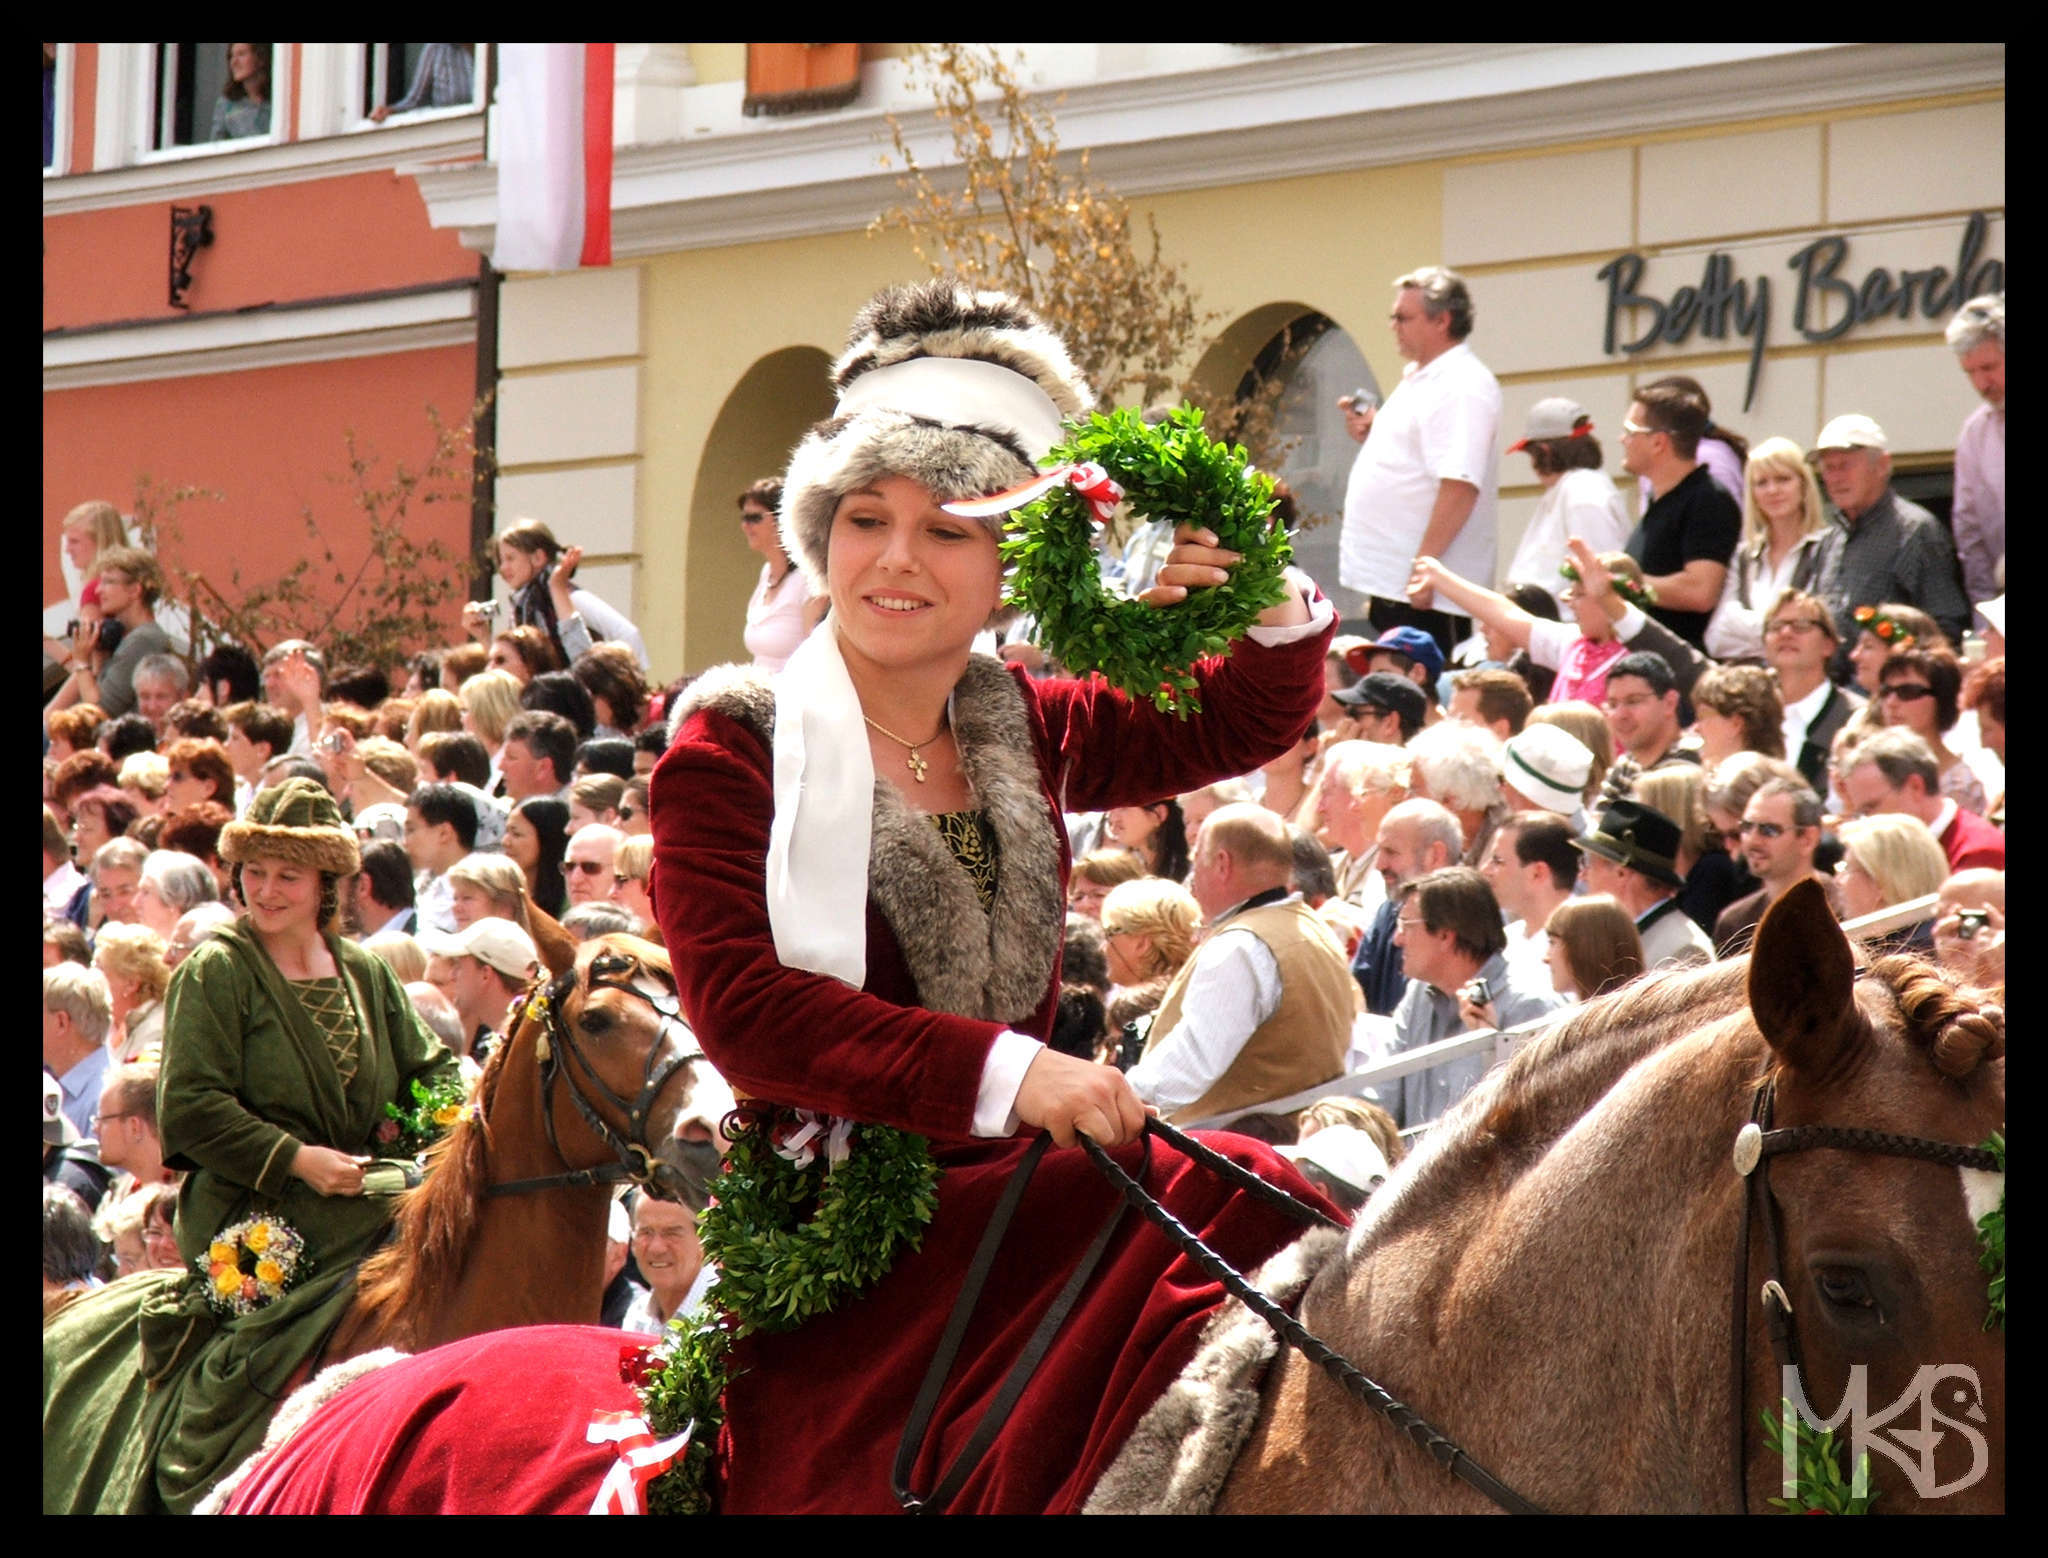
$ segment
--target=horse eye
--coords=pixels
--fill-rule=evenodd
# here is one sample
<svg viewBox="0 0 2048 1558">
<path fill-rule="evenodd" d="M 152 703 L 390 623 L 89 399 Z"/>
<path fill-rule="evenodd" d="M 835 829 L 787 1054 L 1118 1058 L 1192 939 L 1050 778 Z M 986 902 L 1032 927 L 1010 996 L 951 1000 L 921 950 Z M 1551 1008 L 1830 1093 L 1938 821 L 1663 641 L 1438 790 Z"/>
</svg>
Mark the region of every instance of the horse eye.
<svg viewBox="0 0 2048 1558">
<path fill-rule="evenodd" d="M 585 1010 L 578 1019 L 578 1026 L 587 1034 L 593 1037 L 600 1037 L 615 1027 L 615 1018 L 607 1011 L 601 1008 L 592 1007 Z"/>
<path fill-rule="evenodd" d="M 1816 1270 L 1814 1277 L 1815 1285 L 1821 1297 L 1831 1306 L 1838 1309 L 1859 1312 L 1857 1318 L 1882 1317 L 1864 1274 L 1852 1267 L 1823 1267 Z"/>
</svg>

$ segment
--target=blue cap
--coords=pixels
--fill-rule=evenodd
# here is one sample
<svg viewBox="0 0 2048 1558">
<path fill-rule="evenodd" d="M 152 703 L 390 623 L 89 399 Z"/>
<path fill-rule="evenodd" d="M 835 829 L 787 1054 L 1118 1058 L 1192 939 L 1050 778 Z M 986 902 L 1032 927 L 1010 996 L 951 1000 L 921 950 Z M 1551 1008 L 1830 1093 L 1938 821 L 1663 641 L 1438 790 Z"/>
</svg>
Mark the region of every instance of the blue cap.
<svg viewBox="0 0 2048 1558">
<path fill-rule="evenodd" d="M 1444 665 L 1443 653 L 1433 636 L 1416 627 L 1402 626 L 1387 630 L 1369 647 L 1401 653 L 1413 662 L 1421 664 L 1432 682 L 1441 675 Z"/>
</svg>

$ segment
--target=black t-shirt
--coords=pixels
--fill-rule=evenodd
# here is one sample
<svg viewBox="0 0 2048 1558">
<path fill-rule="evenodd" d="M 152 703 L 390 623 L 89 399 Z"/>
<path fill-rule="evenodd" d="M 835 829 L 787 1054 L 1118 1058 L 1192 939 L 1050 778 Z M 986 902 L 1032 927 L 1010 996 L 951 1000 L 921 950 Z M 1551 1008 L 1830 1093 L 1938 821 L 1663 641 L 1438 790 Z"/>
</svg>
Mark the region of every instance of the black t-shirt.
<svg viewBox="0 0 2048 1558">
<path fill-rule="evenodd" d="M 1677 574 L 1691 561 L 1704 559 L 1727 566 L 1740 539 L 1742 520 L 1737 502 L 1715 483 L 1703 464 L 1650 504 L 1624 548 L 1649 577 Z M 1704 652 L 1704 631 L 1713 613 L 1652 607 L 1648 614 Z"/>
</svg>

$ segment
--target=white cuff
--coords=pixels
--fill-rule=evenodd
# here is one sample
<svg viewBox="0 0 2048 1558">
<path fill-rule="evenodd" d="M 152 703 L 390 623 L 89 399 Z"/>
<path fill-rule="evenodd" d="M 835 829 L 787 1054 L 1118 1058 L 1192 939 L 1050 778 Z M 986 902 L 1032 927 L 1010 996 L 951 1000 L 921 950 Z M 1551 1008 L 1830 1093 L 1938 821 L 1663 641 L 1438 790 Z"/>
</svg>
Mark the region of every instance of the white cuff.
<svg viewBox="0 0 2048 1558">
<path fill-rule="evenodd" d="M 1631 642 L 1647 623 L 1648 619 L 1645 613 L 1632 603 L 1625 602 L 1623 613 L 1614 621 L 1614 633 L 1621 642 Z"/>
<path fill-rule="evenodd" d="M 1304 624 L 1271 627 L 1253 626 L 1246 630 L 1246 638 L 1264 647 L 1279 647 L 1318 634 L 1335 616 L 1335 609 L 1330 600 L 1312 585 L 1303 592 L 1310 614 L 1309 620 Z M 1301 579 L 1294 570 L 1288 570 L 1290 583 L 1299 584 Z"/>
<path fill-rule="evenodd" d="M 971 1130 L 975 1137 L 996 1138 L 1014 1135 L 1022 1125 L 1014 1107 L 1026 1070 L 1045 1046 L 1041 1042 L 1010 1029 L 997 1035 L 983 1068 Z"/>
</svg>

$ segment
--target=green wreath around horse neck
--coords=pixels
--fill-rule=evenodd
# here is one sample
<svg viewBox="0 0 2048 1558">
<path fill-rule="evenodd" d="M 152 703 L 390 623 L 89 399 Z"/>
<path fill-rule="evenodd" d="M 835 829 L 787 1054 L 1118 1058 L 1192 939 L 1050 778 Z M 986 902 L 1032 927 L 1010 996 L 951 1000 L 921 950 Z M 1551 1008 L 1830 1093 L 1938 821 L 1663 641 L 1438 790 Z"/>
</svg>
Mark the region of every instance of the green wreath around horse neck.
<svg viewBox="0 0 2048 1558">
<path fill-rule="evenodd" d="M 718 1268 L 700 1309 L 670 1320 L 655 1363 L 640 1387 L 650 1428 L 664 1439 L 692 1427 L 691 1443 L 673 1466 L 649 1484 L 649 1509 L 659 1514 L 698 1514 L 710 1510 L 709 1472 L 723 1410 L 731 1342 L 752 1333 L 788 1331 L 858 1295 L 889 1271 L 903 1247 L 917 1248 L 936 1208 L 939 1170 L 924 1137 L 882 1126 L 855 1125 L 846 1158 L 834 1166 L 823 1152 L 802 1167 L 778 1152 L 767 1121 L 736 1134 L 698 1226 L 704 1259 Z"/>
<path fill-rule="evenodd" d="M 1005 600 L 1036 618 L 1038 642 L 1072 674 L 1100 673 L 1113 687 L 1182 718 L 1201 709 L 1191 668 L 1201 657 L 1222 655 L 1268 608 L 1284 600 L 1291 547 L 1283 528 L 1271 520 L 1275 499 L 1273 478 L 1250 467 L 1243 448 L 1214 442 L 1201 431 L 1201 410 L 1181 405 L 1155 428 L 1128 407 L 1093 415 L 1048 456 L 1051 460 L 1098 464 L 1119 484 L 1136 517 L 1202 525 L 1215 533 L 1223 547 L 1243 554 L 1228 583 L 1190 590 L 1186 599 L 1162 610 L 1108 590 L 1097 563 L 1092 506 L 1067 482 L 1012 514 L 1000 551 L 1013 568 Z"/>
</svg>

